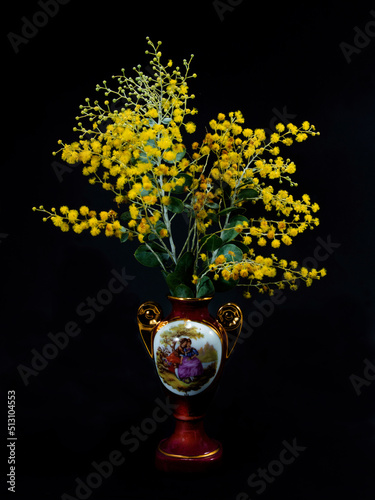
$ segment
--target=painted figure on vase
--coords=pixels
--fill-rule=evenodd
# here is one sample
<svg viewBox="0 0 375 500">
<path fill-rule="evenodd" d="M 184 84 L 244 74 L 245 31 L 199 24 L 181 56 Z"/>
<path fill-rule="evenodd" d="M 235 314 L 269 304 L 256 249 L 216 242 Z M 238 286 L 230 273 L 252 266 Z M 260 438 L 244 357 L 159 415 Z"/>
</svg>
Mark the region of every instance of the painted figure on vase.
<svg viewBox="0 0 375 500">
<path fill-rule="evenodd" d="M 181 364 L 178 368 L 178 377 L 181 379 L 188 379 L 189 382 L 193 381 L 195 377 L 202 375 L 204 371 L 201 361 L 198 359 L 199 353 L 196 349 L 192 347 L 192 342 L 190 338 L 186 339 L 186 347 L 183 348 L 184 354 L 183 352 Z"/>
<path fill-rule="evenodd" d="M 221 358 L 221 342 L 219 337 L 212 328 L 204 324 L 187 320 L 177 320 L 162 326 L 158 331 L 154 340 L 155 363 L 162 382 L 168 389 L 177 394 L 192 395 L 199 393 L 212 383 L 220 366 Z"/>
<path fill-rule="evenodd" d="M 172 352 L 163 359 L 163 364 L 171 373 L 175 373 L 178 378 L 178 368 L 181 363 L 183 354 L 184 354 L 184 349 L 187 343 L 187 339 L 182 338 L 179 342 L 179 345 L 176 349 L 176 346 L 178 339 L 173 340 L 170 345 Z"/>
</svg>

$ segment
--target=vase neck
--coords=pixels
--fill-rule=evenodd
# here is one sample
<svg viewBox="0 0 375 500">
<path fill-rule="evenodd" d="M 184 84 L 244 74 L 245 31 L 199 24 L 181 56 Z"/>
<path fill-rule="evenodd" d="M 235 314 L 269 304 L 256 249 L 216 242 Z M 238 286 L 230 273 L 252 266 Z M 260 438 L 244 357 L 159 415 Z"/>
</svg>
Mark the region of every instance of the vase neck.
<svg viewBox="0 0 375 500">
<path fill-rule="evenodd" d="M 170 301 L 172 306 L 173 314 L 176 314 L 180 317 L 184 317 L 188 318 L 192 315 L 195 317 L 200 316 L 203 318 L 209 316 L 208 307 L 212 297 L 202 298 L 191 298 L 187 299 L 168 296 L 169 301 Z"/>
</svg>

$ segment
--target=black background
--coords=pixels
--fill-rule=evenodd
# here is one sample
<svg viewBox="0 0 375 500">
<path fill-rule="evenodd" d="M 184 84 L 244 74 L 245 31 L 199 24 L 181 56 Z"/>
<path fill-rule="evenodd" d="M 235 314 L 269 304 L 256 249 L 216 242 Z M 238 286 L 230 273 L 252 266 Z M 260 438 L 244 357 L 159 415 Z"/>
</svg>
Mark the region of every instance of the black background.
<svg viewBox="0 0 375 500">
<path fill-rule="evenodd" d="M 84 481 L 93 470 L 92 462 L 105 462 L 112 450 L 119 450 L 126 461 L 89 496 L 94 499 L 217 499 L 256 498 L 298 500 L 342 498 L 373 499 L 375 461 L 374 370 L 368 370 L 366 383 L 356 390 L 351 375 L 365 377 L 365 359 L 375 364 L 373 291 L 374 259 L 375 45 L 375 4 L 330 2 L 325 5 L 239 1 L 215 2 L 81 2 L 70 0 L 15 52 L 8 37 L 10 31 L 20 36 L 25 19 L 31 20 L 42 9 L 36 1 L 19 1 L 2 8 L 2 132 L 0 220 L 1 295 L 2 481 L 0 496 L 21 499 L 60 499 L 64 493 L 76 498 L 77 477 Z M 284 299 L 237 348 L 227 364 L 219 388 L 205 420 L 208 433 L 222 441 L 226 457 L 222 471 L 198 477 L 169 478 L 154 471 L 153 454 L 158 442 L 173 429 L 172 417 L 157 426 L 133 453 L 119 441 L 122 434 L 152 416 L 158 398 L 165 400 L 151 361 L 137 333 L 136 310 L 144 300 L 157 300 L 168 313 L 167 289 L 158 271 L 145 269 L 132 257 L 135 247 L 104 238 L 62 233 L 31 210 L 33 205 L 108 208 L 106 194 L 87 184 L 77 168 L 58 177 L 53 167 L 58 138 L 68 142 L 77 138 L 72 130 L 79 106 L 87 96 L 96 97 L 95 85 L 123 68 L 147 64 L 145 37 L 163 41 L 162 54 L 177 63 L 195 53 L 193 69 L 198 75 L 192 86 L 199 112 L 196 122 L 202 133 L 208 121 L 219 113 L 241 109 L 250 128 L 270 127 L 278 113 L 286 112 L 297 125 L 308 119 L 322 134 L 285 152 L 297 163 L 296 181 L 321 206 L 319 227 L 296 240 L 293 250 L 297 260 L 313 256 L 321 241 L 335 243 L 328 254 L 321 250 L 328 276 L 308 289 L 285 293 Z M 40 353 L 52 334 L 60 332 L 73 320 L 81 331 L 44 369 L 28 378 L 26 387 L 18 371 L 20 364 L 30 367 L 34 348 Z M 249 476 L 278 458 L 286 440 L 306 448 L 261 494 L 247 483 Z M 77 314 L 77 306 L 107 287 L 113 271 L 125 268 L 128 285 L 89 322 Z M 7 493 L 6 391 L 16 390 L 17 445 L 16 450 L 16 494 Z M 254 300 L 244 301 L 239 291 L 213 299 L 213 312 L 228 299 L 237 301 L 249 322 L 257 308 Z M 353 45 L 354 51 L 345 57 L 341 42 Z M 357 29 L 369 32 L 364 39 Z M 265 299 L 255 295 L 258 305 Z"/>
</svg>

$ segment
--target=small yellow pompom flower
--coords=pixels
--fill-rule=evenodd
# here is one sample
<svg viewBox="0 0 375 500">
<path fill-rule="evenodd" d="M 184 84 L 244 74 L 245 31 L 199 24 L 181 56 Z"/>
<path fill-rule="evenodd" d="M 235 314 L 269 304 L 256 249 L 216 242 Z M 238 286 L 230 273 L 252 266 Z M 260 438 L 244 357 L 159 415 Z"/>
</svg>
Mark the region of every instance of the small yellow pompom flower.
<svg viewBox="0 0 375 500">
<path fill-rule="evenodd" d="M 221 264 L 225 262 L 226 261 L 226 257 L 222 254 L 218 256 L 215 260 L 215 264 Z"/>
<path fill-rule="evenodd" d="M 69 222 L 73 223 L 77 221 L 78 215 L 79 215 L 77 210 L 69 210 L 68 214 L 67 214 Z"/>
<path fill-rule="evenodd" d="M 189 133 L 194 133 L 196 129 L 196 125 L 192 122 L 188 122 L 185 126 L 186 132 Z"/>
<path fill-rule="evenodd" d="M 176 156 L 176 154 L 172 151 L 166 151 L 163 156 L 163 158 L 167 161 L 171 161 L 175 160 Z"/>
<path fill-rule="evenodd" d="M 300 272 L 302 277 L 306 277 L 308 274 L 308 269 L 304 267 L 302 267 Z"/>
<path fill-rule="evenodd" d="M 265 246 L 267 242 L 265 238 L 264 237 L 260 237 L 262 238 L 259 238 L 257 242 L 259 246 Z"/>
<path fill-rule="evenodd" d="M 156 109 L 153 108 L 151 109 L 147 112 L 148 116 L 150 116 L 152 118 L 156 118 L 158 117 L 158 113 Z"/>
<path fill-rule="evenodd" d="M 304 121 L 302 124 L 303 131 L 304 130 L 308 130 L 310 127 L 310 123 L 308 121 Z"/>
<path fill-rule="evenodd" d="M 222 273 L 222 276 L 225 281 L 229 281 L 229 280 L 231 276 L 230 272 L 226 269 L 223 269 L 221 275 Z"/>
<path fill-rule="evenodd" d="M 61 227 L 63 223 L 63 218 L 60 216 L 54 216 L 52 217 L 51 218 L 51 219 L 53 223 L 56 227 Z"/>
<path fill-rule="evenodd" d="M 288 235 L 284 234 L 281 239 L 282 239 L 282 242 L 287 245 L 291 245 L 292 244 L 292 240 Z"/>
<path fill-rule="evenodd" d="M 86 206 L 81 206 L 79 210 L 80 214 L 83 216 L 89 215 L 88 214 L 89 212 L 89 208 Z"/>
<path fill-rule="evenodd" d="M 129 208 L 130 215 L 132 219 L 137 219 L 139 212 L 136 206 L 134 205 L 130 205 Z"/>
</svg>

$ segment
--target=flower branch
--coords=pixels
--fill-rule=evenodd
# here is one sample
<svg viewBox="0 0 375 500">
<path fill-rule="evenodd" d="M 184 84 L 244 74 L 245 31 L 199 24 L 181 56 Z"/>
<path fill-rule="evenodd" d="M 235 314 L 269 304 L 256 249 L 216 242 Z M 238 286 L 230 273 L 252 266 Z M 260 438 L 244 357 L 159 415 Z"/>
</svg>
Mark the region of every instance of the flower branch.
<svg viewBox="0 0 375 500">
<path fill-rule="evenodd" d="M 102 233 L 121 241 L 136 240 L 139 244 L 134 256 L 145 266 L 160 267 L 172 294 L 183 297 L 204 296 L 236 286 L 246 286 L 245 296 L 250 296 L 250 288 L 272 294 L 276 288 L 288 287 L 294 291 L 302 281 L 308 286 L 325 275 L 325 269 L 306 269 L 294 261 L 287 262 L 273 253 L 291 245 L 296 236 L 319 225 L 319 205 L 306 194 L 296 198 L 280 184 L 293 188 L 299 186 L 292 178 L 297 168 L 292 159 L 281 157 L 281 150 L 319 134 L 309 122 L 305 121 L 300 125 L 279 123 L 267 141 L 264 129 L 246 127 L 242 112 L 220 113 L 209 122 L 209 129 L 201 141 L 186 145 L 187 138 L 197 130 L 193 120 L 198 111 L 189 105 L 194 96 L 189 89 L 190 80 L 197 76 L 189 72 L 193 56 L 183 62 L 182 70 L 170 60 L 163 64 L 160 42 L 155 43 L 147 39 L 150 49 L 146 51 L 153 74 L 143 72 L 141 66 L 134 68 L 135 77 L 128 76 L 123 69 L 114 79 L 118 87 L 112 88 L 105 80 L 95 90 L 104 95 L 104 101 L 86 98 L 76 119 L 78 139 L 70 144 L 59 141 L 60 149 L 56 152 L 69 164 L 83 163 L 82 172 L 90 184 L 101 186 L 110 196 L 108 203 L 114 206 L 108 210 L 97 211 L 84 206 L 74 210 L 64 206 L 47 210 L 42 206 L 33 210 L 44 213 L 43 220 L 51 222 L 65 232 L 71 229 L 77 233 L 88 230 L 93 237 Z M 179 221 L 187 218 L 186 236 L 183 244 L 176 244 L 175 231 L 181 231 Z"/>
</svg>

